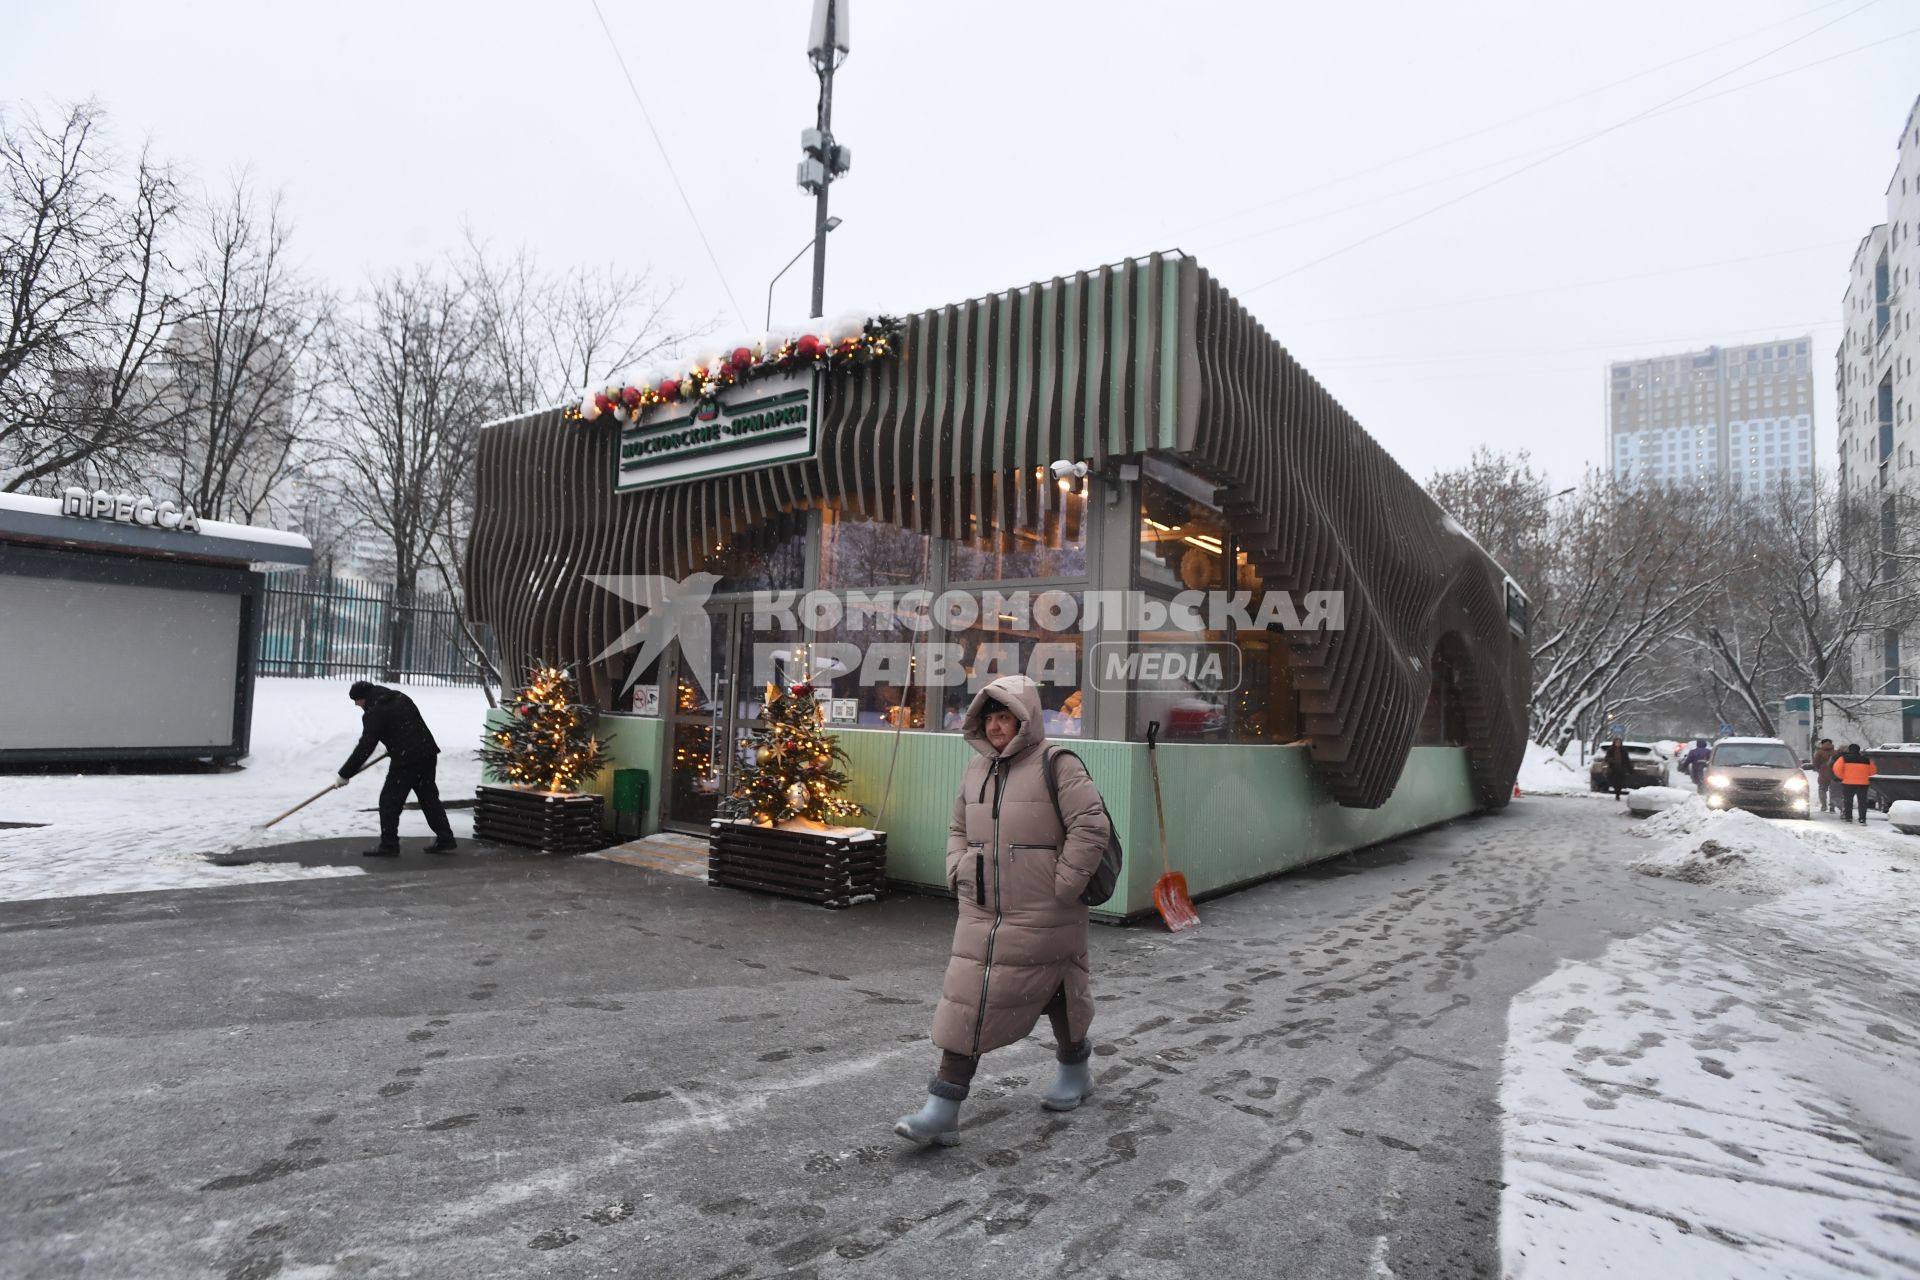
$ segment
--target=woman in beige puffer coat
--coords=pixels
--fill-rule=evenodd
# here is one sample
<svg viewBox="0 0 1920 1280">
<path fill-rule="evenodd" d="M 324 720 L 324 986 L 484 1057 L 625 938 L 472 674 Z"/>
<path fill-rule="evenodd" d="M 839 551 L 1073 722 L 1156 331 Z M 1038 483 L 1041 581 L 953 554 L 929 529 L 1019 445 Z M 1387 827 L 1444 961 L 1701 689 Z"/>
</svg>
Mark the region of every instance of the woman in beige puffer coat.
<svg viewBox="0 0 1920 1280">
<path fill-rule="evenodd" d="M 895 1133 L 917 1142 L 951 1145 L 958 1140 L 957 1114 L 982 1054 L 1025 1038 L 1044 1012 L 1054 1032 L 1059 1073 L 1041 1101 L 1051 1110 L 1071 1110 L 1092 1092 L 1087 1035 L 1094 1010 L 1089 984 L 1087 908 L 1078 900 L 1109 843 L 1110 823 L 1097 788 L 1078 759 L 1065 753 L 1052 760 L 1060 803 L 1057 816 L 1044 773 L 1049 756 L 1037 686 L 1026 676 L 1006 676 L 978 692 L 963 721 L 963 735 L 979 755 L 968 764 L 952 814 L 946 857 L 947 882 L 957 898 L 958 920 L 931 1038 L 943 1053 L 923 1111 L 896 1122 Z"/>
</svg>

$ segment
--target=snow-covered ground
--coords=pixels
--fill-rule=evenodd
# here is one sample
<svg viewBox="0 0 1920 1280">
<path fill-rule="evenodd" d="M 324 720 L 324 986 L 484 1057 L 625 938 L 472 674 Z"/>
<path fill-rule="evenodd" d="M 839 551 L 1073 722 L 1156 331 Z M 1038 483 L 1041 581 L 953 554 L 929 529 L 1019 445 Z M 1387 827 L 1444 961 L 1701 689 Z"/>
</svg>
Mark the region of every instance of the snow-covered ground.
<svg viewBox="0 0 1920 1280">
<path fill-rule="evenodd" d="M 1547 747 L 1529 740 L 1516 783 L 1526 795 L 1557 794 L 1591 794 L 1589 769 L 1578 762 L 1576 746 L 1568 755 L 1557 754 Z"/>
<path fill-rule="evenodd" d="M 1744 813 L 1710 813 L 1696 797 L 1636 828 L 1653 844 L 1633 870 L 1777 897 L 1621 940 L 1594 961 L 1564 966 L 1513 1002 L 1502 1088 L 1506 1130 L 1501 1232 L 1504 1274 L 1515 1277 L 1608 1275 L 1765 1276 L 1911 1276 L 1920 1273 L 1920 1004 L 1920 838 L 1823 820 L 1769 821 Z"/>
<path fill-rule="evenodd" d="M 376 766 L 268 831 L 260 825 L 326 786 L 358 740 L 361 713 L 347 698 L 348 680 L 257 680 L 250 755 L 243 770 L 223 773 L 121 773 L 11 774 L 0 779 L 0 822 L 45 823 L 39 827 L 0 828 L 0 901 L 357 874 L 359 869 L 270 864 L 218 868 L 204 859 L 204 853 L 324 837 L 378 835 L 378 818 L 373 812 L 386 765 Z M 487 706 L 478 688 L 406 687 L 442 747 L 437 779 L 443 798 L 471 797 L 481 773 L 475 753 Z M 401 837 L 431 835 L 417 810 L 402 815 Z M 471 811 L 450 812 L 456 836 L 470 835 Z"/>
</svg>

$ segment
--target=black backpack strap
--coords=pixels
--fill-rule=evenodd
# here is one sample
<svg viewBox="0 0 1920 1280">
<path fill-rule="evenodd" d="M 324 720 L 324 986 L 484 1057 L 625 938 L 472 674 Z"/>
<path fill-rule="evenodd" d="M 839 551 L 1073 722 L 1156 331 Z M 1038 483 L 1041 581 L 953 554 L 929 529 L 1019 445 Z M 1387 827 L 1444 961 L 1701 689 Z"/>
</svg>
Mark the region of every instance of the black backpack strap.
<svg viewBox="0 0 1920 1280">
<path fill-rule="evenodd" d="M 1060 802 L 1055 763 L 1059 757 L 1064 756 L 1075 759 L 1090 776 L 1090 771 L 1086 771 L 1084 763 L 1076 753 L 1065 749 L 1049 746 L 1043 765 L 1043 772 L 1056 815 L 1064 836 L 1066 826 Z"/>
</svg>

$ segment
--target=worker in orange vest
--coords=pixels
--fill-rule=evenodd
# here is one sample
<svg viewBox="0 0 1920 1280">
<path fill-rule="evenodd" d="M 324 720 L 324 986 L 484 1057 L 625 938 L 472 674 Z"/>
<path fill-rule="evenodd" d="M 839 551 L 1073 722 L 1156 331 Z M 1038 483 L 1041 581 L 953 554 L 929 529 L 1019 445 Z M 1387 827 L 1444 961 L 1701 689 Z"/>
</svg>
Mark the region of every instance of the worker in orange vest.
<svg viewBox="0 0 1920 1280">
<path fill-rule="evenodd" d="M 1841 812 L 1843 821 L 1852 821 L 1857 801 L 1860 824 L 1867 824 L 1869 780 L 1877 773 L 1877 767 L 1864 756 L 1859 745 L 1855 743 L 1847 746 L 1842 754 L 1833 761 L 1834 778 L 1842 789 Z"/>
</svg>

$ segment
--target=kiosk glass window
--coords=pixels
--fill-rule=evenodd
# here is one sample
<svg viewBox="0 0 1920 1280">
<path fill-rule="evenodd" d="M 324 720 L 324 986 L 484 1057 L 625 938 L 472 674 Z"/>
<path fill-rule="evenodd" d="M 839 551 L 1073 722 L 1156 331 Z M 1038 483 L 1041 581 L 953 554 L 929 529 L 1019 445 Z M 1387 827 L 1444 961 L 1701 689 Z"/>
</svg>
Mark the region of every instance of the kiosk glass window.
<svg viewBox="0 0 1920 1280">
<path fill-rule="evenodd" d="M 1130 675 L 1103 670 L 1095 674 L 1102 688 L 1124 677 L 1130 694 L 1129 736 L 1143 742 L 1149 722 L 1159 720 L 1161 738 L 1174 741 L 1223 741 L 1288 745 L 1300 738 L 1300 713 L 1286 636 L 1276 629 L 1139 632 L 1129 634 L 1136 667 Z M 1264 579 L 1248 553 L 1238 549 L 1221 526 L 1222 555 L 1198 562 L 1208 566 L 1234 564 L 1232 587 L 1217 588 L 1248 593 L 1250 610 L 1258 611 L 1264 592 Z M 1141 571 L 1146 572 L 1150 553 L 1145 534 L 1166 532 L 1143 523 Z M 1114 659 L 1104 648 L 1095 659 L 1109 665 Z"/>
<path fill-rule="evenodd" d="M 1192 499 L 1157 480 L 1142 479 L 1137 580 L 1142 587 L 1161 587 L 1173 590 L 1208 590 L 1226 587 L 1227 529 L 1223 513 Z"/>
<path fill-rule="evenodd" d="M 1050 738 L 1080 737 L 1084 723 L 1082 684 L 1085 649 L 1079 618 L 1082 596 L 1077 592 L 1046 591 L 1033 593 L 1024 615 L 1004 609 L 992 591 L 969 595 L 975 606 L 973 615 L 940 619 L 944 626 L 941 662 L 927 664 L 943 730 L 958 731 L 973 696 L 985 685 L 1004 675 L 1026 674 L 1038 684 L 1045 730 Z"/>
<path fill-rule="evenodd" d="M 1233 694 L 1234 712 L 1232 731 L 1233 740 L 1245 743 L 1293 744 L 1302 738 L 1298 696 L 1285 635 L 1272 631 L 1238 632 L 1235 637 L 1241 654 L 1242 686 Z"/>
<path fill-rule="evenodd" d="M 1084 579 L 1087 573 L 1087 524 L 1085 495 L 1080 493 L 1061 494 L 1064 504 L 1041 515 L 1029 526 L 951 542 L 948 552 L 948 580 L 954 582 L 1038 581 Z"/>
<path fill-rule="evenodd" d="M 824 511 L 821 535 L 820 586 L 830 591 L 851 588 L 903 590 L 926 586 L 930 568 L 930 537 L 877 520 L 862 520 L 829 510 Z"/>
<path fill-rule="evenodd" d="M 801 656 L 830 724 L 864 728 L 926 728 L 928 633 L 911 626 L 898 594 L 889 602 L 883 592 L 855 592 L 840 601 L 839 619 L 820 618 L 821 626 L 808 626 L 810 639 Z M 914 620 L 924 627 L 924 616 Z"/>
<path fill-rule="evenodd" d="M 1242 657 L 1226 631 L 1140 632 L 1126 654 L 1132 670 L 1118 671 L 1107 665 L 1099 674 L 1103 688 L 1112 684 L 1117 677 L 1128 682 L 1132 696 L 1132 737 L 1144 742 L 1150 722 L 1159 722 L 1159 741 L 1229 742 L 1235 694 L 1243 680 Z"/>
<path fill-rule="evenodd" d="M 807 517 L 805 512 L 782 512 L 760 526 L 735 534 L 732 538 L 713 547 L 704 569 L 721 576 L 714 593 L 741 593 L 757 591 L 796 590 L 805 587 L 807 539 Z"/>
</svg>

